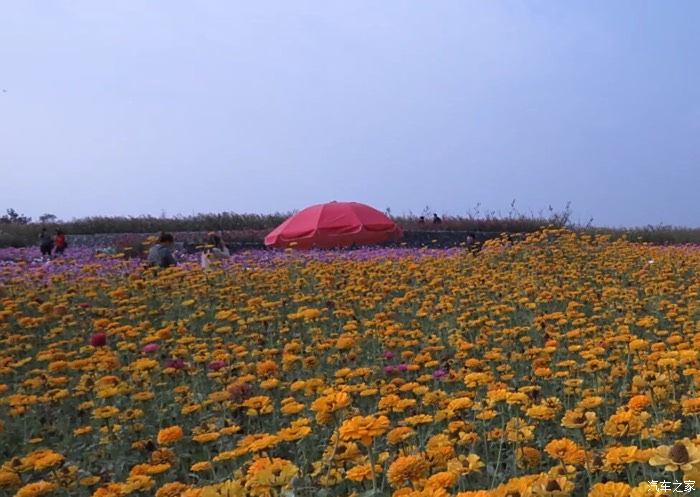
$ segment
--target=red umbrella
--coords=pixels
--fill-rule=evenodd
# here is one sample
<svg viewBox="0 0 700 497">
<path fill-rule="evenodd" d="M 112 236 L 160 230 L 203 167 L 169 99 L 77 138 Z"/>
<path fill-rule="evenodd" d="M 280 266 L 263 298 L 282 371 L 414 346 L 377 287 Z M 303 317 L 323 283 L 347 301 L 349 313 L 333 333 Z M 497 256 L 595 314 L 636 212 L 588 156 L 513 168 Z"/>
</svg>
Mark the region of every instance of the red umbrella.
<svg viewBox="0 0 700 497">
<path fill-rule="evenodd" d="M 402 231 L 394 222 L 381 212 L 364 204 L 353 202 L 334 202 L 311 206 L 290 217 L 265 237 L 265 246 L 286 247 L 293 243 L 296 248 L 327 248 L 374 244 L 399 239 L 402 235 Z"/>
</svg>

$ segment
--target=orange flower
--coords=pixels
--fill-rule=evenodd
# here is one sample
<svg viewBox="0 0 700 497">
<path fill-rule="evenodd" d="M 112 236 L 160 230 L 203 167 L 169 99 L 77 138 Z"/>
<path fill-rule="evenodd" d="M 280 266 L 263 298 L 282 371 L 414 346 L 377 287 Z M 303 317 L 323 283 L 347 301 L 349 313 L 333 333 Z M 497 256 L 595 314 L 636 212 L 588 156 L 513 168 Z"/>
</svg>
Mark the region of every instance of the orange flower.
<svg viewBox="0 0 700 497">
<path fill-rule="evenodd" d="M 333 418 L 333 413 L 334 413 L 350 405 L 351 401 L 351 397 L 345 392 L 337 392 L 317 398 L 311 405 L 311 409 L 316 413 L 316 419 L 319 424 L 328 424 Z"/>
<path fill-rule="evenodd" d="M 42 480 L 32 483 L 27 484 L 22 487 L 15 493 L 15 497 L 37 497 L 46 494 L 50 493 L 57 489 L 59 485 Z"/>
<path fill-rule="evenodd" d="M 419 455 L 399 456 L 390 466 L 387 472 L 387 477 L 392 486 L 396 488 L 417 480 L 424 478 L 429 468 L 428 462 Z"/>
<path fill-rule="evenodd" d="M 182 428 L 179 426 L 172 426 L 160 430 L 157 436 L 157 442 L 162 445 L 166 445 L 171 444 L 178 441 L 183 438 L 184 434 Z"/>
<path fill-rule="evenodd" d="M 636 395 L 631 398 L 628 402 L 628 406 L 631 409 L 640 410 L 645 408 L 651 404 L 651 400 L 648 395 L 644 394 L 645 395 Z"/>
<path fill-rule="evenodd" d="M 376 416 L 356 416 L 347 421 L 342 424 L 339 431 L 341 439 L 346 440 L 360 440 L 364 445 L 369 446 L 375 437 L 381 435 L 387 431 L 390 425 L 389 419 L 385 416 L 375 417 Z"/>
<path fill-rule="evenodd" d="M 351 480 L 359 482 L 372 479 L 372 472 L 370 464 L 365 464 L 357 466 L 350 469 L 346 472 L 346 477 Z M 375 465 L 375 473 L 381 472 L 381 465 Z"/>
<path fill-rule="evenodd" d="M 684 416 L 695 416 L 700 415 L 700 396 L 695 398 L 688 399 L 681 401 L 682 411 Z"/>
<path fill-rule="evenodd" d="M 573 441 L 567 438 L 561 438 L 563 439 L 554 440 L 548 443 L 545 447 L 545 451 L 552 457 L 560 460 L 566 464 L 582 464 L 585 459 L 585 451 L 581 448 Z"/>
<path fill-rule="evenodd" d="M 633 488 L 626 483 L 620 482 L 607 482 L 605 483 L 597 483 L 592 486 L 587 497 L 629 497 Z"/>
</svg>

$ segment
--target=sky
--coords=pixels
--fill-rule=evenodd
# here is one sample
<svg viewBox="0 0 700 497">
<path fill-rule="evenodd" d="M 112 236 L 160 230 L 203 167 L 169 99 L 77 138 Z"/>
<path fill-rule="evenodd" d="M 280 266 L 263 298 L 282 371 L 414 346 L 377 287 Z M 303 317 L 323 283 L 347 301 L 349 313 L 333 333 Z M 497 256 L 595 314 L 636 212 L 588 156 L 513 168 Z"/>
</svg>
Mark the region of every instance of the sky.
<svg viewBox="0 0 700 497">
<path fill-rule="evenodd" d="M 120 0 L 116 2 L 7 0 L 0 15 L 0 205 L 34 217 L 47 212 L 64 219 L 94 215 L 185 215 L 201 212 L 285 212 L 332 200 L 356 200 L 396 214 L 420 213 L 423 209 L 448 215 L 509 213 L 512 200 L 520 213 L 531 214 L 562 209 L 570 201 L 574 221 L 617 227 L 666 224 L 700 227 L 700 1 L 660 0 L 379 1 L 248 1 Z"/>
</svg>

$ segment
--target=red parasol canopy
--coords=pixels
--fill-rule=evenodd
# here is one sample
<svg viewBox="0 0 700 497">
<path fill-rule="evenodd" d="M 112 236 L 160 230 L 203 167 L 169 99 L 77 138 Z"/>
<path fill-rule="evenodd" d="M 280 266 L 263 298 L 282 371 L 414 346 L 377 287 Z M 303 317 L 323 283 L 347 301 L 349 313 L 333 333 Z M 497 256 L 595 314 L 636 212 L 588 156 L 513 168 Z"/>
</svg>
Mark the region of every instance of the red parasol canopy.
<svg viewBox="0 0 700 497">
<path fill-rule="evenodd" d="M 402 231 L 394 222 L 381 212 L 364 204 L 353 202 L 334 202 L 311 206 L 290 217 L 265 237 L 265 245 L 277 247 L 287 247 L 294 243 L 296 248 L 327 248 L 374 244 L 399 239 L 402 235 Z"/>
</svg>

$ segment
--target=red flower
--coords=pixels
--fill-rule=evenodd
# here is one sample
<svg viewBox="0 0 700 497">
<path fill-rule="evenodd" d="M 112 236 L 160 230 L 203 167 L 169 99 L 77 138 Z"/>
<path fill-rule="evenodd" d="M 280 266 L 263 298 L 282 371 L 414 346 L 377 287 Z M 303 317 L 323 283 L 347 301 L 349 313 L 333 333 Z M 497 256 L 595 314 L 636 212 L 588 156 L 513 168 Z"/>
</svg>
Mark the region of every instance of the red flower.
<svg viewBox="0 0 700 497">
<path fill-rule="evenodd" d="M 106 344 L 106 338 L 107 338 L 105 333 L 100 332 L 92 335 L 90 342 L 91 345 L 95 347 L 99 347 L 107 345 Z"/>
<path fill-rule="evenodd" d="M 211 362 L 208 366 L 208 369 L 213 371 L 217 371 L 221 369 L 226 366 L 225 362 L 221 360 Z"/>
</svg>

